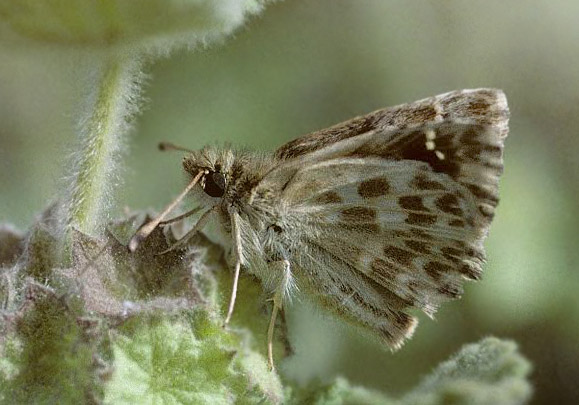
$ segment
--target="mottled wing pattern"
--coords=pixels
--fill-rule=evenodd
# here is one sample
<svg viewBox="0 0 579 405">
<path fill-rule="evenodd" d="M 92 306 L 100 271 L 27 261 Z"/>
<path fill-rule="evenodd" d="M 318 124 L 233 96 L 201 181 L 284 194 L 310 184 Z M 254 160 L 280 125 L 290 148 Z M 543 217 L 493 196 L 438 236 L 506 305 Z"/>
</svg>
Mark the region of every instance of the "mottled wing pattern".
<svg viewBox="0 0 579 405">
<path fill-rule="evenodd" d="M 319 297 L 329 308 L 380 333 L 391 346 L 397 347 L 405 336 L 410 334 L 416 321 L 404 312 L 404 308 L 417 307 L 432 315 L 441 301 L 459 296 L 462 278 L 479 278 L 483 258 L 480 232 L 473 219 L 478 215 L 473 196 L 447 176 L 430 171 L 427 163 L 411 161 L 391 161 L 375 158 L 342 158 L 320 163 L 301 170 L 288 185 L 284 196 L 294 208 L 294 212 L 303 222 L 300 226 L 311 231 L 301 239 L 305 249 L 299 253 L 299 271 L 293 272 L 300 286 L 312 291 L 309 295 Z M 421 188 L 416 186 L 417 181 L 430 186 Z"/>
<path fill-rule="evenodd" d="M 347 156 L 378 156 L 389 159 L 422 161 L 428 163 L 433 171 L 445 173 L 463 184 L 480 199 L 481 208 L 488 217 L 492 217 L 492 207 L 496 206 L 498 179 L 503 169 L 502 158 L 503 144 L 508 132 L 508 109 L 506 97 L 500 89 L 475 89 L 451 92 L 411 103 L 383 109 L 298 138 L 280 147 L 275 153 L 277 157 L 287 161 L 298 160 L 305 156 L 341 145 Z M 374 132 L 370 140 L 357 145 L 357 139 L 370 132 Z"/>
<path fill-rule="evenodd" d="M 441 301 L 460 296 L 462 279 L 479 279 L 484 258 L 482 245 L 498 200 L 498 178 L 502 170 L 503 141 L 507 134 L 508 110 L 504 94 L 497 90 L 482 89 L 454 92 L 406 105 L 379 111 L 330 129 L 295 140 L 277 150 L 277 156 L 289 162 L 302 160 L 309 155 L 324 156 L 323 148 L 332 149 L 327 160 L 321 158 L 298 169 L 283 187 L 282 200 L 291 214 L 303 221 L 304 229 L 312 229 L 303 235 L 303 250 L 297 254 L 294 274 L 300 287 L 306 289 L 329 309 L 380 334 L 390 346 L 396 348 L 412 333 L 417 321 L 404 310 L 418 308 L 432 315 Z"/>
</svg>

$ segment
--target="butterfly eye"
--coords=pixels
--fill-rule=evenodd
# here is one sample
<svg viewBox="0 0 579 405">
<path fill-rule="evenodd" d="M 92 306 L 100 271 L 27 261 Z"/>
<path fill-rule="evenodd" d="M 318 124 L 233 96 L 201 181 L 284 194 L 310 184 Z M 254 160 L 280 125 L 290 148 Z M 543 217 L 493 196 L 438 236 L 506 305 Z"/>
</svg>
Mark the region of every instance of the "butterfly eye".
<svg viewBox="0 0 579 405">
<path fill-rule="evenodd" d="M 205 180 L 204 189 L 205 193 L 212 197 L 222 197 L 225 192 L 226 181 L 224 175 L 218 172 L 211 172 L 205 176 Z"/>
</svg>

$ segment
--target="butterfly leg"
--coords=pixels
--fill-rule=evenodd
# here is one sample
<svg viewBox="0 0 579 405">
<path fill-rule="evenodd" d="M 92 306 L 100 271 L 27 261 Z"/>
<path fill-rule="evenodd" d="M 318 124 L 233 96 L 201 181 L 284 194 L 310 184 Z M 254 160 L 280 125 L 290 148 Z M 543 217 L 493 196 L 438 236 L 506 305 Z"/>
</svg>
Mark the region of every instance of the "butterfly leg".
<svg viewBox="0 0 579 405">
<path fill-rule="evenodd" d="M 224 322 L 224 327 L 230 322 L 233 312 L 236 299 L 238 283 L 240 271 L 240 261 L 236 260 L 234 272 L 234 278 L 232 292 L 229 303 L 228 310 L 226 318 Z"/>
<path fill-rule="evenodd" d="M 185 213 L 171 219 L 162 221 L 159 224 L 159 226 L 165 226 L 179 221 L 193 215 L 203 208 L 199 206 L 190 210 Z"/>
<path fill-rule="evenodd" d="M 240 272 L 242 247 L 241 243 L 241 236 L 238 223 L 237 214 L 233 213 L 230 216 L 232 225 L 233 245 L 235 257 L 234 279 L 233 284 L 232 291 L 229 304 L 226 318 L 224 322 L 224 327 L 229 323 L 233 313 L 237 293 L 238 281 Z"/>
<path fill-rule="evenodd" d="M 282 262 L 284 269 L 282 280 L 275 292 L 273 299 L 273 304 L 272 313 L 268 329 L 268 340 L 267 344 L 268 358 L 268 364 L 271 371 L 275 370 L 273 356 L 273 343 L 275 324 L 278 312 L 282 307 L 282 303 L 285 292 L 286 293 L 290 280 L 291 275 L 290 268 L 290 264 L 288 260 L 283 260 Z"/>
<path fill-rule="evenodd" d="M 200 218 L 191 230 L 190 230 L 180 239 L 168 248 L 157 254 L 158 255 L 162 255 L 179 248 L 183 246 L 198 232 L 206 225 L 211 215 L 214 211 L 216 207 L 212 207 L 212 208 L 205 212 Z"/>
</svg>

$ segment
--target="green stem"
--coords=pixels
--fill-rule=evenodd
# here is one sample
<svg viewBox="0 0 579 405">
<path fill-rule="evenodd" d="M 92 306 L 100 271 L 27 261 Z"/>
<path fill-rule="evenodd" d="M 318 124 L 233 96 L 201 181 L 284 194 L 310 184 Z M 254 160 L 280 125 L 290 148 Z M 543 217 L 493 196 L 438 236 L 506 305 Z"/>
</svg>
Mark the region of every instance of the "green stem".
<svg viewBox="0 0 579 405">
<path fill-rule="evenodd" d="M 93 90 L 89 96 L 88 107 L 82 112 L 79 132 L 81 139 L 80 151 L 77 155 L 69 195 L 69 199 L 66 203 L 67 215 L 66 220 L 67 230 L 74 227 L 87 234 L 97 235 L 109 218 L 109 211 L 111 207 L 113 187 L 119 180 L 117 164 L 124 145 L 124 140 L 130 129 L 129 121 L 136 109 L 135 101 L 139 94 L 140 64 L 138 60 L 112 56 L 98 67 L 96 80 L 89 84 Z"/>
</svg>

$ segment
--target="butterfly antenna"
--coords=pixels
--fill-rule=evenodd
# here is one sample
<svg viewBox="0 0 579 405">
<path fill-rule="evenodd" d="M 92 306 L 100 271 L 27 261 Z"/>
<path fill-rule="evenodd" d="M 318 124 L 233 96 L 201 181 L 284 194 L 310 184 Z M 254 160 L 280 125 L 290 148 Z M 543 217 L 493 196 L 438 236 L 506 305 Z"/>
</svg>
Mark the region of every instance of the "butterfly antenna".
<svg viewBox="0 0 579 405">
<path fill-rule="evenodd" d="M 134 252 L 142 241 L 148 237 L 151 233 L 188 193 L 195 185 L 203 175 L 204 171 L 199 171 L 197 174 L 177 198 L 176 198 L 154 219 L 142 226 L 131 239 L 128 246 L 130 251 Z"/>
<path fill-rule="evenodd" d="M 180 151 L 190 153 L 194 153 L 194 151 L 190 149 L 176 145 L 172 143 L 168 142 L 160 142 L 158 145 L 159 150 L 164 151 Z"/>
</svg>

